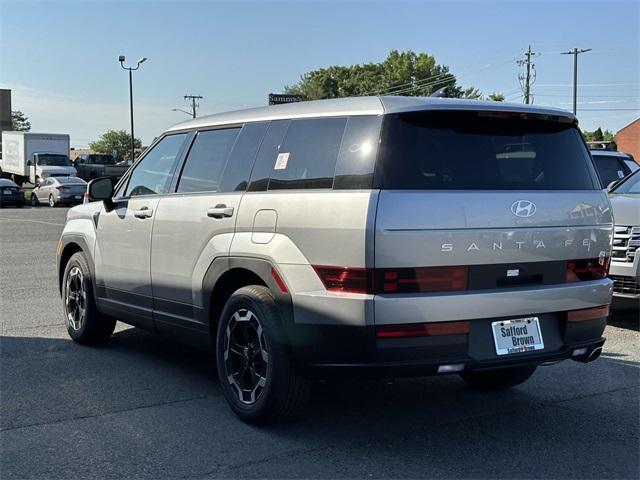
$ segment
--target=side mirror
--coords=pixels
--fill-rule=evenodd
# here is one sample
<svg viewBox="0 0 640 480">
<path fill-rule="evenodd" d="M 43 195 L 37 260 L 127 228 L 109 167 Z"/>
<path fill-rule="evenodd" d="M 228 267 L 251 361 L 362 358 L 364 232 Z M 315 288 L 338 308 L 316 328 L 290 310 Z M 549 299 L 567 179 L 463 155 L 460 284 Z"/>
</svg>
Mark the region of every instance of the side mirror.
<svg viewBox="0 0 640 480">
<path fill-rule="evenodd" d="M 87 190 L 90 201 L 98 200 L 102 200 L 107 211 L 113 210 L 113 203 L 111 199 L 114 189 L 113 180 L 109 177 L 99 177 L 89 182 L 87 186 Z"/>
<path fill-rule="evenodd" d="M 32 166 L 33 164 L 34 163 L 30 160 L 27 161 L 27 166 Z"/>
</svg>

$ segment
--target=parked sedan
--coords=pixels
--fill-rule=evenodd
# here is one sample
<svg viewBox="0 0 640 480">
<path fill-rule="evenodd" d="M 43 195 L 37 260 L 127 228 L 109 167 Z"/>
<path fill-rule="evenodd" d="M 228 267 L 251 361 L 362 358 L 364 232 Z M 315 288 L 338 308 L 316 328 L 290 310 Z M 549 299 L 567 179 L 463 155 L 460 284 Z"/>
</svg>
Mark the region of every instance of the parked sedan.
<svg viewBox="0 0 640 480">
<path fill-rule="evenodd" d="M 0 208 L 9 205 L 13 205 L 19 208 L 23 207 L 25 203 L 24 193 L 18 185 L 9 179 L 0 178 Z"/>
<path fill-rule="evenodd" d="M 52 207 L 63 204 L 68 205 L 73 205 L 82 203 L 87 184 L 83 179 L 76 177 L 48 177 L 40 184 L 33 189 L 31 197 L 31 202 L 32 206 L 37 206 L 41 203 L 47 203 Z"/>
</svg>

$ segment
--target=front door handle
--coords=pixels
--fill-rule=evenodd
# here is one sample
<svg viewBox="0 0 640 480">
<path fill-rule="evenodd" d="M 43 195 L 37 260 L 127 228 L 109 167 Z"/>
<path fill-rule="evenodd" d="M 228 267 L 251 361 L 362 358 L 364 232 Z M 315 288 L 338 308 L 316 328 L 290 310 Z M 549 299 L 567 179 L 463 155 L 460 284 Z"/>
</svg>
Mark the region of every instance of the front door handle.
<svg viewBox="0 0 640 480">
<path fill-rule="evenodd" d="M 153 213 L 153 209 L 150 209 L 149 207 L 143 206 L 145 207 L 142 207 L 138 210 L 134 210 L 133 213 L 136 218 L 145 219 L 143 218 L 148 218 L 152 217 Z"/>
<path fill-rule="evenodd" d="M 207 211 L 207 216 L 209 217 L 221 219 L 227 217 L 232 217 L 234 211 L 234 207 L 228 207 L 224 204 L 219 204 L 214 207 L 209 208 Z"/>
</svg>

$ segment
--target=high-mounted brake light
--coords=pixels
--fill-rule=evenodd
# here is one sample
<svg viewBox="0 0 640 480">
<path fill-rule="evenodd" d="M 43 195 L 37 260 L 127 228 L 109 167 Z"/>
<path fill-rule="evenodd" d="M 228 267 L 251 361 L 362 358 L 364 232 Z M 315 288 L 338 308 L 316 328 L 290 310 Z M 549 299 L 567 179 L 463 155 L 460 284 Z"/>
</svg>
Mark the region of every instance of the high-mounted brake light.
<svg viewBox="0 0 640 480">
<path fill-rule="evenodd" d="M 604 279 L 608 275 L 610 262 L 610 257 L 606 256 L 593 259 L 586 259 L 572 260 L 567 262 L 567 265 L 565 278 L 566 282 L 574 282 L 588 280 Z"/>
</svg>

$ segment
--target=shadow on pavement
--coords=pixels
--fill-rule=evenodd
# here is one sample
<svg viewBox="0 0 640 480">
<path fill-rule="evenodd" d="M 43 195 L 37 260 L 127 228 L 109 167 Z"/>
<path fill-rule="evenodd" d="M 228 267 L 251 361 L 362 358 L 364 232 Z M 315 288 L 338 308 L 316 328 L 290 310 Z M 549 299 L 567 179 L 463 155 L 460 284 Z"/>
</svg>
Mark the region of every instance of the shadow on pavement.
<svg viewBox="0 0 640 480">
<path fill-rule="evenodd" d="M 0 377 L 3 441 L 3 470 L 14 475 L 73 477 L 102 475 L 106 464 L 115 476 L 155 478 L 185 476 L 206 477 L 392 477 L 419 478 L 627 477 L 637 475 L 638 459 L 628 446 L 638 434 L 637 389 L 618 398 L 610 392 L 638 386 L 638 364 L 611 353 L 589 366 L 570 362 L 539 370 L 528 383 L 511 391 L 487 393 L 471 390 L 455 376 L 375 381 L 334 381 L 318 384 L 306 416 L 296 422 L 261 429 L 240 423 L 231 413 L 221 396 L 212 355 L 168 342 L 135 328 L 117 332 L 109 343 L 98 348 L 83 347 L 63 338 L 1 337 L 0 346 L 3 367 Z M 78 442 L 101 449 L 98 458 L 88 465 L 74 463 Z M 21 466 L 19 458 L 23 451 L 32 451 L 29 462 Z M 33 430 L 43 428 L 41 440 Z"/>
</svg>

